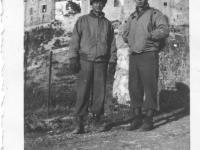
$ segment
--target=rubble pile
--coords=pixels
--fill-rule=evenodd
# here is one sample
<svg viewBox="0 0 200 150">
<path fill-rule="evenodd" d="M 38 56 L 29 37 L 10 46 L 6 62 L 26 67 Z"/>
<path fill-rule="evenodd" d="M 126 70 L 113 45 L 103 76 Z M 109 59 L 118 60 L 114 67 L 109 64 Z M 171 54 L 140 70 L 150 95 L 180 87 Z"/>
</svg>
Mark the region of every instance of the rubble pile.
<svg viewBox="0 0 200 150">
<path fill-rule="evenodd" d="M 31 38 L 28 44 L 29 44 L 29 48 L 27 58 L 28 65 L 27 66 L 27 84 L 30 85 L 33 83 L 40 83 L 40 87 L 47 87 L 48 82 L 49 70 L 49 65 L 50 51 L 54 52 L 53 53 L 52 58 L 52 85 L 55 82 L 62 80 L 67 79 L 67 77 L 65 77 L 63 72 L 66 72 L 67 65 L 69 62 L 68 58 L 69 42 L 71 37 L 71 33 L 70 31 L 66 31 L 59 27 L 55 29 L 51 28 L 34 29 L 30 32 L 30 36 Z"/>
<path fill-rule="evenodd" d="M 113 97 L 116 98 L 117 98 L 118 103 L 121 104 L 127 105 L 130 100 L 128 89 L 128 77 L 129 59 L 129 48 L 127 47 L 123 47 L 125 48 L 119 48 L 117 52 L 118 62 L 117 60 L 116 72 L 114 78 L 115 78 L 113 86 Z"/>
<path fill-rule="evenodd" d="M 121 104 L 125 105 L 129 105 L 130 98 L 128 90 L 128 79 L 129 61 L 129 48 L 127 44 L 123 42 L 122 36 L 121 36 L 123 31 L 124 25 L 124 24 L 121 25 L 117 28 L 119 29 L 115 29 L 116 37 L 116 44 L 118 49 L 117 52 L 117 59 L 118 57 L 117 63 L 116 70 L 114 78 L 113 89 L 113 97 L 116 98 L 118 103 Z"/>
</svg>

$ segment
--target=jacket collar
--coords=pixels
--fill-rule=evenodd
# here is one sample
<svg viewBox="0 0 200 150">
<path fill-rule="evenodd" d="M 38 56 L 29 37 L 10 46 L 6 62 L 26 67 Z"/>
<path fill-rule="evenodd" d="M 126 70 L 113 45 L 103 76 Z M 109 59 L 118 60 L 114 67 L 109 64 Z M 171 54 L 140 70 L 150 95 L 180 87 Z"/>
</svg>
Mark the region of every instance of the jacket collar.
<svg viewBox="0 0 200 150">
<path fill-rule="evenodd" d="M 101 18 L 105 16 L 105 13 L 101 12 L 100 15 L 101 16 L 97 16 L 93 11 L 92 9 L 89 14 L 91 17 L 98 18 L 100 17 Z"/>
<path fill-rule="evenodd" d="M 136 12 L 134 16 L 135 17 L 141 18 L 140 17 L 149 9 L 151 9 L 151 6 L 150 8 L 148 2 L 147 5 L 140 11 L 139 12 L 139 8 L 140 7 L 136 6 Z M 136 16 L 136 15 L 137 15 L 138 16 Z"/>
</svg>

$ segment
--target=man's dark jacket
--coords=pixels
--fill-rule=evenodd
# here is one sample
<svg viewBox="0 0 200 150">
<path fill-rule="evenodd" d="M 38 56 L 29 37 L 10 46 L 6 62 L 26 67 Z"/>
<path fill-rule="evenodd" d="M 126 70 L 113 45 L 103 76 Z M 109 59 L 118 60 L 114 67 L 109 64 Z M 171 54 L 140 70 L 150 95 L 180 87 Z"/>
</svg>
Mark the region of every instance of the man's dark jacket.
<svg viewBox="0 0 200 150">
<path fill-rule="evenodd" d="M 116 43 L 113 26 L 112 26 L 111 22 L 104 17 L 104 13 L 102 13 L 98 18 L 92 11 L 87 15 L 81 16 L 77 21 L 73 30 L 72 37 L 70 42 L 70 46 L 69 57 L 71 58 L 80 56 L 80 58 L 86 60 L 96 62 L 104 62 L 106 61 L 111 62 L 115 62 L 117 61 L 116 50 L 117 50 Z"/>
</svg>

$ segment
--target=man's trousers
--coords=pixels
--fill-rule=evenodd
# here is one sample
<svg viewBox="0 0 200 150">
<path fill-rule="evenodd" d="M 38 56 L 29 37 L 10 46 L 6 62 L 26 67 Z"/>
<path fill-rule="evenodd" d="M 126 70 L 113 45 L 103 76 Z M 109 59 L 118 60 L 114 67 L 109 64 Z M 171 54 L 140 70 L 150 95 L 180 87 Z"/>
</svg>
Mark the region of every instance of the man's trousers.
<svg viewBox="0 0 200 150">
<path fill-rule="evenodd" d="M 158 74 L 158 56 L 157 52 L 153 51 L 154 52 L 135 53 L 131 54 L 129 58 L 129 92 L 131 100 L 131 107 L 134 108 L 143 107 L 146 109 L 157 109 L 157 94 Z M 145 100 L 144 97 L 144 92 L 145 94 Z"/>
<path fill-rule="evenodd" d="M 77 99 L 75 109 L 75 113 L 74 111 L 75 116 L 79 117 L 80 116 L 84 116 L 88 114 L 88 110 L 90 106 L 90 112 L 94 114 L 101 115 L 105 114 L 104 113 L 104 105 L 106 88 L 106 84 L 107 70 L 108 62 L 92 62 L 84 60 L 80 60 L 81 67 L 80 71 L 78 75 L 77 84 Z M 92 99 L 91 104 L 89 101 L 91 91 L 92 89 Z"/>
</svg>

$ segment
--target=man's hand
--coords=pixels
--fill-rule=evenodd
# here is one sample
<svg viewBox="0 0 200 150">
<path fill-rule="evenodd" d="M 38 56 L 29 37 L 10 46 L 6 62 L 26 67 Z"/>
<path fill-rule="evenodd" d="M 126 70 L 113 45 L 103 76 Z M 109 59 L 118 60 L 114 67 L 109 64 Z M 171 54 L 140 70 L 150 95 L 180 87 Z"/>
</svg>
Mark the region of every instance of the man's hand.
<svg viewBox="0 0 200 150">
<path fill-rule="evenodd" d="M 80 62 L 78 58 L 77 57 L 74 57 L 69 59 L 70 60 L 69 67 L 70 71 L 71 70 L 73 74 L 77 74 L 79 72 L 80 68 Z"/>
<path fill-rule="evenodd" d="M 110 62 L 108 66 L 108 75 L 113 75 L 114 76 L 116 69 L 116 65 L 118 64 L 114 62 Z"/>
</svg>

